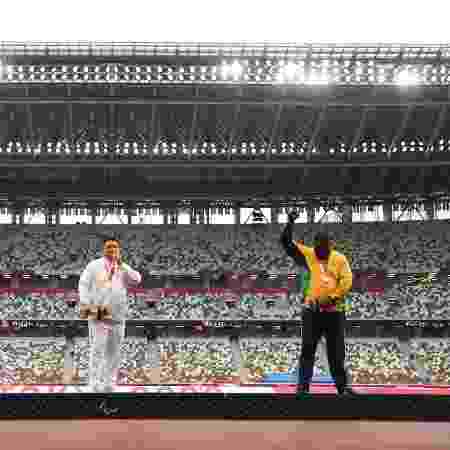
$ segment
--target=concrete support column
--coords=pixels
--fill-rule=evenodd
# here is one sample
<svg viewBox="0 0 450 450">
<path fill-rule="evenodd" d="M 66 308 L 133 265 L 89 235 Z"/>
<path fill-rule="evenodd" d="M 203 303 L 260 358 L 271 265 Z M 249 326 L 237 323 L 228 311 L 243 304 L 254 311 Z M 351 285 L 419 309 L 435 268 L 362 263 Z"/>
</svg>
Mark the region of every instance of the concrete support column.
<svg viewBox="0 0 450 450">
<path fill-rule="evenodd" d="M 388 201 L 387 201 L 383 203 L 383 209 L 384 221 L 388 222 L 392 222 L 392 202 Z"/>
<path fill-rule="evenodd" d="M 352 222 L 352 205 L 350 204 L 344 204 L 342 207 L 342 223 L 347 224 L 351 224 Z"/>
</svg>

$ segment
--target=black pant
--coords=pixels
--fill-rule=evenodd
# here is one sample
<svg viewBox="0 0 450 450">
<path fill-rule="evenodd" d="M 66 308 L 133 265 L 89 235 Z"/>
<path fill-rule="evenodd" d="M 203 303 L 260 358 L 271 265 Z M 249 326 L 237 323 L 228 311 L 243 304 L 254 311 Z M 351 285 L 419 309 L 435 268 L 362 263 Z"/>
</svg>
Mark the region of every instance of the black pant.
<svg viewBox="0 0 450 450">
<path fill-rule="evenodd" d="M 318 342 L 324 334 L 326 339 L 327 354 L 330 371 L 338 390 L 343 389 L 347 384 L 347 376 L 344 365 L 345 357 L 345 312 L 314 312 L 306 309 L 303 314 L 302 347 L 299 364 L 299 385 L 304 384 L 309 385 L 313 375 L 313 369 Z"/>
</svg>

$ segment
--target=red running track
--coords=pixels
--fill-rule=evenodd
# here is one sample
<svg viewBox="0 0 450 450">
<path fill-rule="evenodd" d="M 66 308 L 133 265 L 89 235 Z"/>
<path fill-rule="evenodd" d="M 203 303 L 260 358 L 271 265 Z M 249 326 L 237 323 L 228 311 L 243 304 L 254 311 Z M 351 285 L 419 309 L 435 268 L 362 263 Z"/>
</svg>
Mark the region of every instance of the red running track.
<svg viewBox="0 0 450 450">
<path fill-rule="evenodd" d="M 8 421 L 0 422 L 0 432 L 2 448 L 14 448 L 14 450 L 144 450 L 148 449 L 167 450 L 212 450 L 246 449 L 251 450 L 306 450 L 313 449 L 336 450 L 450 450 L 450 427 L 447 423 L 379 422 L 347 421 L 284 421 L 166 420 L 144 420 L 100 419 L 98 420 L 73 420 L 55 421 L 47 420 L 25 421 Z"/>
</svg>

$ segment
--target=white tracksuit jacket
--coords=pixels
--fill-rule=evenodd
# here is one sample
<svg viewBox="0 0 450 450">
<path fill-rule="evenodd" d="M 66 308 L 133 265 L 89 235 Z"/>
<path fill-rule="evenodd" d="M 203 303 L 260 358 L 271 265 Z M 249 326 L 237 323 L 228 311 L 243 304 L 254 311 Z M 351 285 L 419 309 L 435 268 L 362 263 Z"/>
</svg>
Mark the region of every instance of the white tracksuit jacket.
<svg viewBox="0 0 450 450">
<path fill-rule="evenodd" d="M 120 349 L 125 333 L 125 322 L 128 313 L 127 286 L 139 284 L 142 279 L 140 274 L 125 263 L 115 273 L 110 282 L 111 265 L 107 259 L 103 257 L 90 262 L 81 275 L 79 282 L 80 304 L 111 305 L 113 321 L 89 320 L 89 342 L 90 346 L 89 365 L 89 383 L 93 388 L 110 387 L 116 379 L 120 365 Z"/>
</svg>

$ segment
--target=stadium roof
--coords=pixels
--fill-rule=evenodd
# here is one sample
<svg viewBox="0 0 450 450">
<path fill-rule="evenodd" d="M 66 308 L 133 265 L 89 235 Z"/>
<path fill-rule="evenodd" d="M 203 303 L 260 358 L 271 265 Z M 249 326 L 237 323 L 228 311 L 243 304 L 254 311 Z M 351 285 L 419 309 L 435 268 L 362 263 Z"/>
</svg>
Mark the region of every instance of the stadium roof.
<svg viewBox="0 0 450 450">
<path fill-rule="evenodd" d="M 26 191 L 42 195 L 54 192 L 102 192 L 167 196 L 203 194 L 234 196 L 245 191 L 263 196 L 270 193 L 329 192 L 350 194 L 375 192 L 379 194 L 448 191 L 448 167 L 450 159 L 450 118 L 448 114 L 450 73 L 450 45 L 342 45 L 133 43 L 1 43 L 0 48 L 1 73 L 0 78 L 0 192 Z"/>
</svg>

